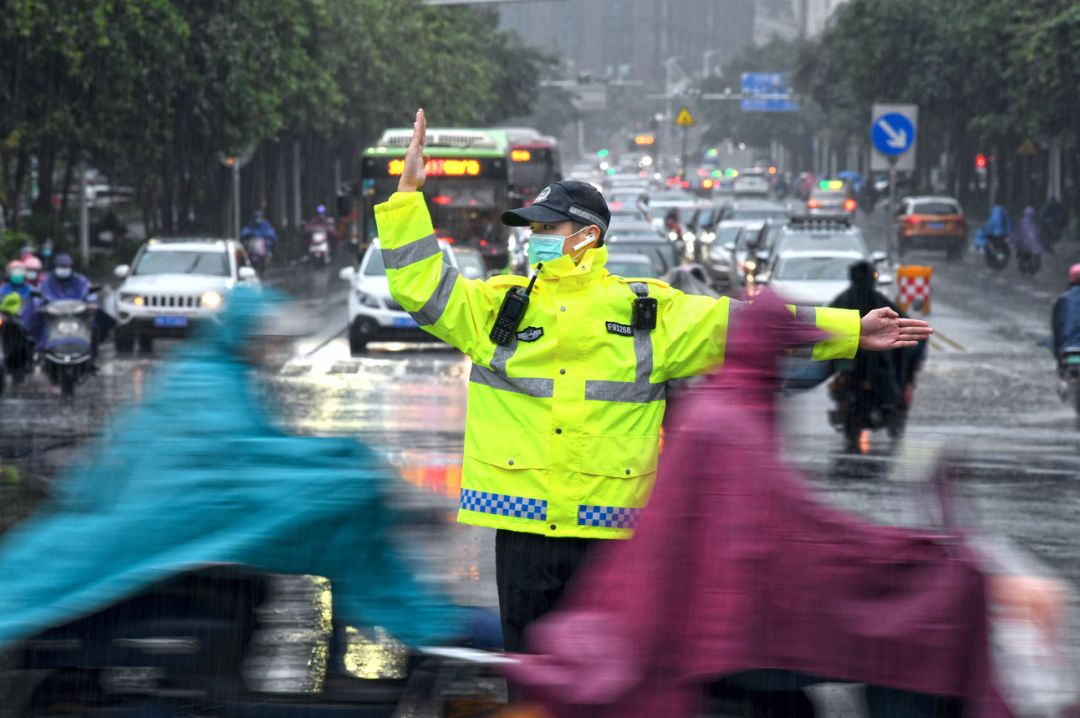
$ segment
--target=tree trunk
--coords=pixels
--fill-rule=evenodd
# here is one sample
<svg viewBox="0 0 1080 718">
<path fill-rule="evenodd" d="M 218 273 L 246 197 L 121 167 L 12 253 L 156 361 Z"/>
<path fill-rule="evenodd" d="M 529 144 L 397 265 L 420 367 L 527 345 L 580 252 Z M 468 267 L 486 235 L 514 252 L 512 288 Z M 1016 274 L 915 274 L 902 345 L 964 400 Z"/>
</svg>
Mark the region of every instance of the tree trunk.
<svg viewBox="0 0 1080 718">
<path fill-rule="evenodd" d="M 61 189 L 61 203 L 59 211 L 59 219 L 62 224 L 66 219 L 68 205 L 68 201 L 72 183 L 74 166 L 80 153 L 77 145 L 73 145 L 69 147 L 66 160 L 67 162 Z"/>
<path fill-rule="evenodd" d="M 53 214 L 51 199 L 53 192 L 53 175 L 57 157 L 56 149 L 48 148 L 39 155 L 38 172 L 38 195 L 33 202 L 32 209 L 34 215 L 49 216 Z"/>
</svg>

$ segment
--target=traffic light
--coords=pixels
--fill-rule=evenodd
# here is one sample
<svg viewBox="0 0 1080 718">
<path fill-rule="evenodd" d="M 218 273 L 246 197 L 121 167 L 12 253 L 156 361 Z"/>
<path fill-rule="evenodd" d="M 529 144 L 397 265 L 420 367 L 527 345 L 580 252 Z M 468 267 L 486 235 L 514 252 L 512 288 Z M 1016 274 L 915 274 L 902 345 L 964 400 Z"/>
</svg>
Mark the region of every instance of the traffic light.
<svg viewBox="0 0 1080 718">
<path fill-rule="evenodd" d="M 975 156 L 975 167 L 978 169 L 986 169 L 987 165 L 987 157 L 983 154 L 980 153 Z"/>
<path fill-rule="evenodd" d="M 609 150 L 607 149 L 601 149 L 597 152 L 597 156 L 600 158 L 606 158 L 609 154 Z"/>
</svg>

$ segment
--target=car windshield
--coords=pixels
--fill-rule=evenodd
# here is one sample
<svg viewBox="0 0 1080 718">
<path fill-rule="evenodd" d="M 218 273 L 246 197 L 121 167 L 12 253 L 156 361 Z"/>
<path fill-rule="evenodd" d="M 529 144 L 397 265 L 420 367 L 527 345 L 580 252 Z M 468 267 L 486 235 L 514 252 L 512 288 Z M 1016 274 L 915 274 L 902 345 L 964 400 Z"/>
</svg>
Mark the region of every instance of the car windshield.
<svg viewBox="0 0 1080 718">
<path fill-rule="evenodd" d="M 938 201 L 934 202 L 923 202 L 915 203 L 912 209 L 912 214 L 921 215 L 956 215 L 960 214 L 960 209 L 956 204 L 949 202 L 943 202 Z"/>
<path fill-rule="evenodd" d="M 228 277 L 229 273 L 227 254 L 223 251 L 184 251 L 157 250 L 144 252 L 133 271 L 132 275 L 187 274 L 193 274 Z"/>
<path fill-rule="evenodd" d="M 854 233 L 838 233 L 834 234 L 818 233 L 789 233 L 782 238 L 781 247 L 786 250 L 804 248 L 822 251 L 839 251 L 852 250 L 862 253 L 865 249 L 865 243 L 859 235 Z"/>
<path fill-rule="evenodd" d="M 732 242 L 735 242 L 742 228 L 741 226 L 735 225 L 723 225 L 718 228 L 715 241 L 721 244 Z"/>
<path fill-rule="evenodd" d="M 785 219 L 789 216 L 789 212 L 785 209 L 751 209 L 734 209 L 726 219 L 738 221 L 753 220 L 781 220 Z"/>
<path fill-rule="evenodd" d="M 808 281 L 815 280 L 834 281 L 847 280 L 849 267 L 860 259 L 856 256 L 801 256 L 799 257 L 783 257 L 779 259 L 774 275 L 776 280 L 797 281 Z"/>
<path fill-rule="evenodd" d="M 463 276 L 468 279 L 476 279 L 483 278 L 486 273 L 486 267 L 481 255 L 473 251 L 462 251 L 460 252 L 455 252 L 459 268 Z"/>
<path fill-rule="evenodd" d="M 657 277 L 656 271 L 651 260 L 648 256 L 640 254 L 619 253 L 610 255 L 606 265 L 607 271 L 612 274 L 625 277 Z"/>
<path fill-rule="evenodd" d="M 369 251 L 370 256 L 363 272 L 365 276 L 386 276 L 386 270 L 381 251 L 376 250 L 374 247 Z M 450 250 L 443 248 L 443 257 L 444 263 L 450 265 L 452 262 Z"/>
</svg>

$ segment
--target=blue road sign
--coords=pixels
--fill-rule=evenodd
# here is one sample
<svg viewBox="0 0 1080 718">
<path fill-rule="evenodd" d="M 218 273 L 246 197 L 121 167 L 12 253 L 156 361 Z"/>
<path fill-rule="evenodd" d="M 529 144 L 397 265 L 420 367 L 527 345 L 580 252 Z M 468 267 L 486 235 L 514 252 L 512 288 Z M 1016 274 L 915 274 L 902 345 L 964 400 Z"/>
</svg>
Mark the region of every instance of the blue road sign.
<svg viewBox="0 0 1080 718">
<path fill-rule="evenodd" d="M 798 103 L 792 98 L 787 81 L 787 73 L 772 72 L 770 73 L 743 73 L 741 80 L 741 89 L 742 93 L 741 108 L 743 112 L 797 112 L 799 108 Z"/>
<path fill-rule="evenodd" d="M 882 154 L 890 157 L 902 155 L 911 148 L 915 140 L 915 128 L 911 120 L 906 115 L 896 112 L 891 112 L 878 117 L 871 127 L 871 140 L 876 150 Z"/>
</svg>

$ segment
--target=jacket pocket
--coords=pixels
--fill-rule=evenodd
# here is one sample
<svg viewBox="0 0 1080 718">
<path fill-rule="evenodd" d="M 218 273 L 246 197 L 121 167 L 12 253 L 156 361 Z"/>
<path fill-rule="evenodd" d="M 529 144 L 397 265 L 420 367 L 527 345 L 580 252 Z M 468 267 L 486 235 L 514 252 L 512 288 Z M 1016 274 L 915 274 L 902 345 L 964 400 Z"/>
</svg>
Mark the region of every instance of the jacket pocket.
<svg viewBox="0 0 1080 718">
<path fill-rule="evenodd" d="M 546 437 L 541 435 L 531 436 L 529 431 L 521 427 L 489 425 L 474 421 L 468 426 L 464 451 L 465 457 L 508 470 L 545 469 L 548 465 L 548 448 Z"/>
<path fill-rule="evenodd" d="M 583 440 L 583 449 L 580 469 L 582 473 L 617 478 L 634 478 L 655 473 L 657 466 L 658 436 L 585 436 Z"/>
</svg>

